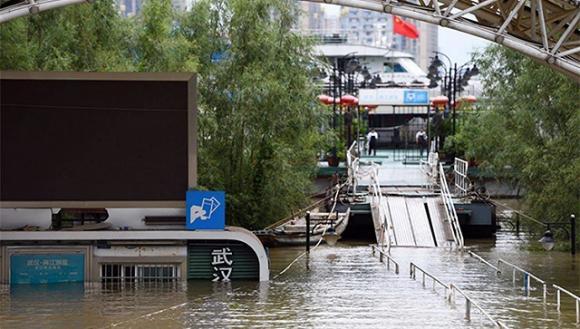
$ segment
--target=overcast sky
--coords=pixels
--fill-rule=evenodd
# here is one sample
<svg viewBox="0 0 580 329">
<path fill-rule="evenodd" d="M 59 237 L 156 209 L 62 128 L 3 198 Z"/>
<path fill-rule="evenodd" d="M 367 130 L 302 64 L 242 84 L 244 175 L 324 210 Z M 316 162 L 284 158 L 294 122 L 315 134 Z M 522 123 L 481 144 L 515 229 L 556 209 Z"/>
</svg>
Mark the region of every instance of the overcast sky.
<svg viewBox="0 0 580 329">
<path fill-rule="evenodd" d="M 471 53 L 484 48 L 491 43 L 486 40 L 453 30 L 441 27 L 439 27 L 439 50 L 449 56 L 452 60 L 460 65 L 467 62 L 471 59 Z M 326 12 L 331 15 L 339 15 L 341 7 L 334 5 L 322 5 Z"/>
</svg>

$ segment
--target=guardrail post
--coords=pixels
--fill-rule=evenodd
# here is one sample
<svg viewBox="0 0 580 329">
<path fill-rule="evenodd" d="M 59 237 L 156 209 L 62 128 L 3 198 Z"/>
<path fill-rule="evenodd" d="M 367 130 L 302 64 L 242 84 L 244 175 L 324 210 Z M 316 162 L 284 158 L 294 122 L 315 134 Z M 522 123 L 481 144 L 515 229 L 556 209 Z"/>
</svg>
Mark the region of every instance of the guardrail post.
<svg viewBox="0 0 580 329">
<path fill-rule="evenodd" d="M 530 292 L 530 282 L 528 273 L 525 273 L 524 271 L 523 277 L 524 289 L 527 297 L 528 296 L 529 298 Z"/>
<path fill-rule="evenodd" d="M 471 320 L 470 314 L 471 308 L 471 302 L 470 300 L 466 298 L 465 319 L 469 321 Z"/>
<path fill-rule="evenodd" d="M 373 244 L 371 247 L 372 251 L 372 255 L 375 256 L 375 247 Z"/>
<path fill-rule="evenodd" d="M 383 252 L 379 251 L 379 257 L 381 264 L 383 261 Z"/>
<path fill-rule="evenodd" d="M 387 257 L 387 270 L 390 270 L 390 258 Z"/>
<path fill-rule="evenodd" d="M 579 324 L 580 324 L 580 300 L 577 299 L 576 302 L 576 323 Z"/>
<path fill-rule="evenodd" d="M 399 272 L 399 266 L 396 262 L 395 265 L 395 274 L 397 274 L 398 276 Z"/>
<path fill-rule="evenodd" d="M 543 303 L 545 304 L 547 300 L 547 287 L 545 283 L 543 285 Z"/>
<path fill-rule="evenodd" d="M 517 270 L 513 269 L 513 284 L 515 287 L 516 279 L 516 271 Z"/>
<path fill-rule="evenodd" d="M 560 309 L 560 297 L 561 299 L 560 293 L 560 289 L 557 289 L 557 310 L 559 313 Z"/>
</svg>

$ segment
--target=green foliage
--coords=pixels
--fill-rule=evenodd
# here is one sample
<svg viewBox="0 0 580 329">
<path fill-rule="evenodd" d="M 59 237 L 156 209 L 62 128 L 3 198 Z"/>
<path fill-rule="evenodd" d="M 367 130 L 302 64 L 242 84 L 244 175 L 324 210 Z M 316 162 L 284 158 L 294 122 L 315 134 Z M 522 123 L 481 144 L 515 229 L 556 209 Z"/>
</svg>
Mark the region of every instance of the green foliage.
<svg viewBox="0 0 580 329">
<path fill-rule="evenodd" d="M 477 112 L 469 115 L 455 140 L 456 144 L 464 148 L 466 157 L 477 161 L 483 168 L 491 171 L 501 177 L 511 177 L 527 191 L 525 198 L 527 206 L 532 216 L 546 221 L 567 221 L 571 213 L 580 213 L 580 149 L 578 142 L 580 138 L 580 112 L 578 106 L 580 95 L 580 87 L 577 83 L 562 75 L 504 48 L 494 45 L 478 56 L 477 61 L 481 71 L 486 94 Z"/>
<path fill-rule="evenodd" d="M 326 121 L 322 114 L 323 109 L 313 101 L 316 97 L 316 90 L 310 78 L 311 44 L 291 31 L 296 13 L 295 5 L 288 1 L 259 0 L 250 2 L 239 0 L 226 2 L 226 8 L 212 1 L 199 1 L 190 16 L 201 14 L 214 19 L 207 32 L 191 27 L 184 32 L 202 44 L 213 46 L 214 51 L 223 51 L 226 59 L 216 64 L 208 64 L 207 73 L 202 77 L 200 107 L 203 112 L 200 122 L 200 168 L 211 168 L 212 171 L 201 171 L 200 184 L 214 188 L 228 191 L 228 216 L 230 224 L 240 224 L 250 227 L 259 227 L 290 213 L 291 209 L 302 205 L 311 184 L 312 176 L 315 172 L 316 155 L 321 139 L 318 129 Z M 183 21 L 194 22 L 195 17 L 185 17 Z M 222 41 L 209 39 L 222 35 Z M 204 53 L 206 59 L 212 54 Z M 223 39 L 227 34 L 227 44 Z"/>
<path fill-rule="evenodd" d="M 192 11 L 178 15 L 173 11 L 170 0 L 145 0 L 141 16 L 124 19 L 115 11 L 114 0 L 101 0 L 90 4 L 82 4 L 18 19 L 0 25 L 0 69 L 7 70 L 132 71 L 198 71 L 199 91 L 198 107 L 199 111 L 199 181 L 202 188 L 226 191 L 228 196 L 228 224 L 258 228 L 288 215 L 291 211 L 304 205 L 311 187 L 317 159 L 316 155 L 334 135 L 318 133 L 329 119 L 316 100 L 316 93 L 313 81 L 311 43 L 292 31 L 297 15 L 296 2 L 288 0 L 197 0 Z M 212 63 L 212 55 L 215 51 L 225 53 L 224 61 Z"/>
</svg>

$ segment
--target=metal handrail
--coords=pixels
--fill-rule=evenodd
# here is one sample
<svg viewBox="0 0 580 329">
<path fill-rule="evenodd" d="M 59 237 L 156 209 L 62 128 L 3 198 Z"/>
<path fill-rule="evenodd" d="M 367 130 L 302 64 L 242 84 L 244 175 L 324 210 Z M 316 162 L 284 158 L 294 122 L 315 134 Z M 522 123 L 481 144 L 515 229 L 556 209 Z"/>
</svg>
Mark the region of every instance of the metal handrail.
<svg viewBox="0 0 580 329">
<path fill-rule="evenodd" d="M 375 255 L 376 250 L 379 254 L 379 259 L 381 263 L 383 263 L 385 257 L 387 260 L 386 265 L 388 270 L 390 270 L 390 263 L 393 263 L 395 266 L 395 274 L 399 274 L 400 270 L 399 272 L 400 267 L 399 263 L 392 258 L 389 254 L 384 251 L 380 249 L 379 249 L 377 245 L 371 245 L 373 255 Z"/>
<path fill-rule="evenodd" d="M 454 240 L 457 246 L 462 250 L 464 246 L 464 241 L 462 232 L 460 227 L 459 222 L 457 215 L 449 189 L 445 176 L 443 166 L 440 162 L 439 167 L 439 173 L 441 193 L 442 199 L 444 204 L 446 217 L 450 224 L 453 235 Z"/>
<path fill-rule="evenodd" d="M 353 141 L 353 142 L 349 148 L 346 153 L 346 159 L 347 171 L 349 182 L 353 188 L 353 191 L 356 192 L 358 184 L 357 175 L 359 167 L 359 159 L 356 155 L 357 141 Z"/>
<path fill-rule="evenodd" d="M 547 291 L 547 286 L 545 281 L 541 279 L 527 271 L 521 268 L 502 259 L 498 259 L 498 269 L 502 263 L 512 268 L 513 269 L 512 274 L 513 279 L 513 283 L 515 286 L 516 278 L 516 272 L 519 272 L 523 274 L 523 278 L 524 288 L 528 297 L 530 293 L 531 284 L 529 278 L 531 278 L 535 280 L 542 285 L 543 289 L 543 302 L 546 303 Z"/>
<path fill-rule="evenodd" d="M 487 265 L 496 271 L 496 274 L 499 275 L 501 274 L 501 270 L 500 269 L 489 262 L 482 257 L 471 251 L 468 251 L 468 254 L 473 257 L 477 259 L 483 263 Z"/>
<path fill-rule="evenodd" d="M 465 315 L 465 319 L 469 321 L 471 320 L 471 305 L 475 306 L 483 315 L 495 325 L 499 328 L 508 328 L 505 324 L 498 320 L 496 320 L 480 306 L 475 302 L 460 289 L 452 283 L 448 285 L 442 282 L 440 279 L 421 268 L 412 262 L 410 264 L 410 275 L 411 279 L 416 280 L 416 273 L 418 269 L 422 274 L 422 284 L 425 288 L 425 281 L 427 276 L 432 279 L 433 285 L 433 289 L 435 289 L 435 285 L 436 283 L 445 289 L 445 299 L 451 302 L 455 303 L 455 292 L 457 292 L 465 298 L 466 304 Z"/>
<path fill-rule="evenodd" d="M 430 152 L 428 156 L 428 160 L 427 161 L 420 159 L 420 169 L 425 175 L 429 177 L 430 184 L 426 188 L 432 189 L 435 184 L 436 186 L 437 178 L 437 174 L 438 154 L 437 152 Z"/>
<path fill-rule="evenodd" d="M 468 167 L 468 162 L 464 160 L 459 158 L 455 158 L 454 163 L 454 184 L 456 192 L 458 191 L 460 196 L 465 196 L 468 191 L 468 179 L 467 175 Z"/>
<path fill-rule="evenodd" d="M 575 299 L 576 317 L 576 323 L 580 325 L 580 297 L 561 287 L 555 284 L 551 285 L 556 289 L 557 303 L 557 308 L 558 312 L 560 311 L 561 299 L 561 292 L 563 292 L 568 295 L 574 299 Z"/>
<path fill-rule="evenodd" d="M 392 226 L 387 215 L 387 211 L 384 207 L 382 200 L 382 194 L 378 180 L 378 166 L 373 165 L 370 171 L 371 195 L 374 204 L 378 204 L 378 212 L 379 218 L 382 222 L 381 229 L 382 229 L 381 233 L 386 240 L 386 244 L 381 241 L 377 241 L 387 246 L 387 252 L 390 252 L 391 242 L 391 238 L 389 232 L 389 230 Z M 348 181 L 353 187 L 353 191 L 356 192 L 358 183 L 357 175 L 359 174 L 360 168 L 360 158 L 356 155 L 357 141 L 354 141 L 347 151 L 347 165 Z"/>
<path fill-rule="evenodd" d="M 425 281 L 426 277 L 428 277 L 432 279 L 433 285 L 433 289 L 435 289 L 435 283 L 437 283 L 445 289 L 445 296 L 447 299 L 449 286 L 436 277 L 423 269 L 412 262 L 410 262 L 410 277 L 414 280 L 416 280 L 416 271 L 419 270 L 422 274 L 422 285 L 425 286 Z"/>
<path fill-rule="evenodd" d="M 472 305 L 477 309 L 492 323 L 499 328 L 508 328 L 503 322 L 496 320 L 479 305 L 475 301 L 459 288 L 455 284 L 450 284 L 449 287 L 450 290 L 449 299 L 450 302 L 455 302 L 455 291 L 461 295 L 465 298 L 466 303 L 465 314 L 465 319 L 469 321 L 471 320 L 471 307 Z"/>
<path fill-rule="evenodd" d="M 386 240 L 386 244 L 381 241 L 377 241 L 387 246 L 387 252 L 390 252 L 391 245 L 391 241 L 390 230 L 392 227 L 392 223 L 389 222 L 389 216 L 387 216 L 388 210 L 384 208 L 384 204 L 382 201 L 383 196 L 380 187 L 378 180 L 378 169 L 375 165 L 372 170 L 370 174 L 370 181 L 371 181 L 373 204 L 376 204 L 379 216 L 382 222 L 381 228 L 381 232 Z"/>
</svg>

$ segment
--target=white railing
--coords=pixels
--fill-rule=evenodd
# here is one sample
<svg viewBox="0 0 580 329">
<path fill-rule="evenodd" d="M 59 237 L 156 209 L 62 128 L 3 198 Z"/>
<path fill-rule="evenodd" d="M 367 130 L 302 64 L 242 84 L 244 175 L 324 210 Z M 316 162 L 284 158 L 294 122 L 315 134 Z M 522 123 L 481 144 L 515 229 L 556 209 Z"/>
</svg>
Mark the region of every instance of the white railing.
<svg viewBox="0 0 580 329">
<path fill-rule="evenodd" d="M 524 288 L 528 297 L 530 294 L 531 286 L 530 279 L 537 281 L 542 287 L 544 305 L 547 301 L 547 285 L 545 281 L 525 270 L 502 259 L 498 260 L 498 266 L 496 267 L 478 255 L 470 251 L 468 252 L 471 256 L 475 257 L 492 268 L 496 270 L 498 275 L 501 274 L 500 267 L 502 263 L 512 269 L 512 279 L 515 286 L 516 280 L 516 272 L 519 272 L 523 274 Z M 568 295 L 575 300 L 576 319 L 576 323 L 580 325 L 580 297 L 565 289 L 553 283 L 552 286 L 556 291 L 557 312 L 560 312 L 561 302 L 561 294 L 562 292 Z"/>
<path fill-rule="evenodd" d="M 580 297 L 557 285 L 553 284 L 552 286 L 556 289 L 557 303 L 557 308 L 558 312 L 560 311 L 561 299 L 561 292 L 563 292 L 568 295 L 574 299 L 575 299 L 576 317 L 576 323 L 580 325 Z"/>
<path fill-rule="evenodd" d="M 371 207 L 377 207 L 371 210 L 377 209 L 376 210 L 378 213 L 378 217 L 381 223 L 381 237 L 377 243 L 387 247 L 387 252 L 390 252 L 391 244 L 391 238 L 390 233 L 393 226 L 388 215 L 389 209 L 385 209 L 385 202 L 383 202 L 383 197 L 378 178 L 378 167 L 374 166 L 370 173 L 371 195 Z"/>
<path fill-rule="evenodd" d="M 516 272 L 522 273 L 523 277 L 524 290 L 525 290 L 527 296 L 531 295 L 530 294 L 531 286 L 531 282 L 530 278 L 533 279 L 542 285 L 543 293 L 543 302 L 546 303 L 547 293 L 547 286 L 545 281 L 525 270 L 502 259 L 498 259 L 498 269 L 503 264 L 508 266 L 512 268 L 512 278 L 514 286 L 516 282 Z"/>
<path fill-rule="evenodd" d="M 496 271 L 496 274 L 499 275 L 501 274 L 501 270 L 500 269 L 489 262 L 482 257 L 471 251 L 468 251 L 468 254 L 473 257 L 477 259 L 481 262 L 487 265 Z"/>
<path fill-rule="evenodd" d="M 432 191 L 433 186 L 435 186 L 437 182 L 438 170 L 438 164 L 439 160 L 437 152 L 430 152 L 428 156 L 428 160 L 427 161 L 420 159 L 420 167 L 422 172 L 429 177 L 429 186 L 425 186 Z"/>
<path fill-rule="evenodd" d="M 357 151 L 357 143 L 355 140 L 346 152 L 346 159 L 348 178 L 348 182 L 352 187 L 354 192 L 356 193 L 358 184 L 358 175 L 369 175 L 370 179 L 371 207 L 372 211 L 376 211 L 381 224 L 381 235 L 376 243 L 386 246 L 387 253 L 390 252 L 391 244 L 391 237 L 389 232 L 392 228 L 392 224 L 389 219 L 388 211 L 385 207 L 378 177 L 378 166 L 372 165 L 369 171 L 361 174 L 360 160 Z"/>
<path fill-rule="evenodd" d="M 358 179 L 357 177 L 360 163 L 359 162 L 360 160 L 357 154 L 357 143 L 358 142 L 354 141 L 346 153 L 346 163 L 348 179 L 349 185 L 353 187 L 353 192 L 356 193 L 358 185 Z"/>
<path fill-rule="evenodd" d="M 432 289 L 435 290 L 436 284 L 437 284 L 444 288 L 446 297 L 447 299 L 449 286 L 433 275 L 424 270 L 412 262 L 410 264 L 410 278 L 414 280 L 416 280 L 417 271 L 421 272 L 422 276 L 422 284 L 424 288 L 426 285 L 426 277 L 429 277 L 432 281 Z"/>
<path fill-rule="evenodd" d="M 460 196 L 465 196 L 469 189 L 469 181 L 467 176 L 468 168 L 468 162 L 459 158 L 455 158 L 454 163 L 454 180 L 455 192 Z"/>
<path fill-rule="evenodd" d="M 392 263 L 395 267 L 395 274 L 399 274 L 400 267 L 399 263 L 392 258 L 388 253 L 378 247 L 378 245 L 371 245 L 373 255 L 375 255 L 375 251 L 379 253 L 379 259 L 381 263 L 383 263 L 385 258 L 386 258 L 386 265 L 388 270 L 390 270 L 391 264 Z"/>
<path fill-rule="evenodd" d="M 449 301 L 454 303 L 456 298 L 455 295 L 456 293 L 464 297 L 465 301 L 465 319 L 469 321 L 471 318 L 471 310 L 472 306 L 479 310 L 484 316 L 498 328 L 509 328 L 505 324 L 500 321 L 496 320 L 479 305 L 464 292 L 459 288 L 453 284 L 449 284 L 449 291 L 450 289 L 449 297 Z"/>
<path fill-rule="evenodd" d="M 471 312 L 472 306 L 478 310 L 491 322 L 498 328 L 508 328 L 505 324 L 498 320 L 496 320 L 470 297 L 454 284 L 445 284 L 443 281 L 411 262 L 410 265 L 410 279 L 416 280 L 418 270 L 421 274 L 423 287 L 426 287 L 426 277 L 430 278 L 432 282 L 432 289 L 435 290 L 436 285 L 438 285 L 445 289 L 445 299 L 451 303 L 455 303 L 456 297 L 456 293 L 464 297 L 465 299 L 465 318 L 467 321 L 471 321 Z"/>
<path fill-rule="evenodd" d="M 449 189 L 442 164 L 440 162 L 439 167 L 439 175 L 441 194 L 445 211 L 447 221 L 449 221 L 454 240 L 457 246 L 461 249 L 464 247 L 464 240 L 463 236 L 457 215 Z"/>
</svg>

